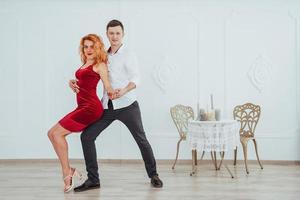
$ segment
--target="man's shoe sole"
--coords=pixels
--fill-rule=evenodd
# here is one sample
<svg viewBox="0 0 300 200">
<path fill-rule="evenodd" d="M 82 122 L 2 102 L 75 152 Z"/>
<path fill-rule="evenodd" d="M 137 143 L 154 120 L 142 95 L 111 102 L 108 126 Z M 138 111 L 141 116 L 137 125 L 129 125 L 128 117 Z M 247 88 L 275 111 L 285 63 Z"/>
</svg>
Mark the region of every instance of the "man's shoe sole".
<svg viewBox="0 0 300 200">
<path fill-rule="evenodd" d="M 164 186 L 160 185 L 162 186 L 156 186 L 152 185 L 153 188 L 162 188 Z"/>
<path fill-rule="evenodd" d="M 99 189 L 100 188 L 100 184 L 99 186 L 87 187 L 89 188 L 75 190 L 74 188 L 74 192 L 83 192 L 88 190 Z"/>
</svg>

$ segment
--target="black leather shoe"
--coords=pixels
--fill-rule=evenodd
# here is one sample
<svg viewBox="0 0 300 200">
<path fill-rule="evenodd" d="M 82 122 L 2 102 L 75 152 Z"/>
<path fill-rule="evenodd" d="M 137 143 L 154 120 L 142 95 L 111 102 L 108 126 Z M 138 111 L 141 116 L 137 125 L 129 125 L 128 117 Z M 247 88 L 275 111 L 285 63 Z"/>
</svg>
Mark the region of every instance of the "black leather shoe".
<svg viewBox="0 0 300 200">
<path fill-rule="evenodd" d="M 87 190 L 96 189 L 100 188 L 100 183 L 94 183 L 88 179 L 83 183 L 83 184 L 79 186 L 74 188 L 74 191 L 77 192 L 82 192 Z"/>
<path fill-rule="evenodd" d="M 158 176 L 159 175 L 154 175 L 151 179 L 151 183 L 153 187 L 157 188 L 161 188 L 163 185 L 163 183 Z"/>
</svg>

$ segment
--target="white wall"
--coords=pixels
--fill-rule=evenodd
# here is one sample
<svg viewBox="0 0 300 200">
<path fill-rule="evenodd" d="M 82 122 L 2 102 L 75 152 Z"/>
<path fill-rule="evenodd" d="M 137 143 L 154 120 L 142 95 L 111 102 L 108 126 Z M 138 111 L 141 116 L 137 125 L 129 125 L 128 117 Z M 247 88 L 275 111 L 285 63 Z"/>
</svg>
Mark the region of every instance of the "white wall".
<svg viewBox="0 0 300 200">
<path fill-rule="evenodd" d="M 256 132 L 261 159 L 266 160 L 300 160 L 300 106 L 299 83 L 300 69 L 299 52 L 300 36 L 300 2 L 279 0 L 227 1 L 192 1 L 168 0 L 160 1 L 132 0 L 122 1 L 70 0 L 58 1 L 17 0 L 13 1 L 0 1 L 0 108 L 0 159 L 17 158 L 55 158 L 56 156 L 46 135 L 48 129 L 62 117 L 76 106 L 75 97 L 66 84 L 79 66 L 78 44 L 81 37 L 88 33 L 97 33 L 104 37 L 106 45 L 105 30 L 106 23 L 114 17 L 124 22 L 126 35 L 125 41 L 138 55 L 142 80 L 142 84 L 139 89 L 139 99 L 145 129 L 157 159 L 174 159 L 178 134 L 170 117 L 169 108 L 178 103 L 190 105 L 195 109 L 198 101 L 201 107 L 206 107 L 210 93 L 214 94 L 216 107 L 222 108 L 224 118 L 230 118 L 234 105 L 250 102 L 262 105 L 262 116 Z M 97 145 L 99 158 L 116 159 L 132 159 L 141 158 L 138 148 L 127 129 L 120 122 L 116 122 L 97 139 Z M 68 137 L 71 158 L 83 158 L 78 133 Z M 179 158 L 190 159 L 190 153 L 188 143 L 183 142 Z M 251 144 L 249 154 L 250 159 L 256 158 Z M 103 94 L 100 86 L 99 95 Z M 243 156 L 240 150 L 239 157 Z"/>
</svg>

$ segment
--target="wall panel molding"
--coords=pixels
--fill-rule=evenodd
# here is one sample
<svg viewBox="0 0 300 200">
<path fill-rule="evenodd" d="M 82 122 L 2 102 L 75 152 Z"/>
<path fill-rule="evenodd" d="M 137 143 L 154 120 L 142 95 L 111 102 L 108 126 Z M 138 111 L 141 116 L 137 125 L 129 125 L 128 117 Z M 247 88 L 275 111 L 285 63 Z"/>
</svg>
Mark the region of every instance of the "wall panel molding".
<svg viewBox="0 0 300 200">
<path fill-rule="evenodd" d="M 0 2 L 1 44 L 0 50 L 1 60 L 0 74 L 4 74 L 0 80 L 1 95 L 0 100 L 3 104 L 0 120 L 0 143 L 2 157 L 56 157 L 47 137 L 47 131 L 57 120 L 76 106 L 74 95 L 69 89 L 67 83 L 80 59 L 77 50 L 78 39 L 84 34 L 91 32 L 99 33 L 104 39 L 106 46 L 109 42 L 105 36 L 105 26 L 108 21 L 115 18 L 121 20 L 125 26 L 125 37 L 124 43 L 134 50 L 140 63 L 141 86 L 138 90 L 144 128 L 149 139 L 156 142 L 152 145 L 158 151 L 158 157 L 168 156 L 180 137 L 170 117 L 169 110 L 171 106 L 180 103 L 192 106 L 196 115 L 196 107 L 207 108 L 210 93 L 214 93 L 215 107 L 221 108 L 225 118 L 231 118 L 233 106 L 245 100 L 261 103 L 263 111 L 261 120 L 256 131 L 256 135 L 267 159 L 287 158 L 298 159 L 300 126 L 300 92 L 300 2 L 292 1 L 276 4 L 255 0 L 245 3 L 240 3 L 229 0 L 219 1 L 135 1 L 128 0 L 120 1 L 88 1 L 80 0 L 73 2 L 66 0 L 58 1 L 17 0 Z M 133 158 L 140 156 L 133 139 L 124 125 L 116 124 L 109 127 L 97 142 L 104 157 Z M 81 154 L 79 134 L 69 139 L 75 157 Z M 282 148 L 277 151 L 270 149 L 273 145 L 279 146 L 282 140 Z M 188 140 L 183 147 L 188 149 Z M 190 158 L 188 153 L 182 157 Z M 113 150 L 110 145 L 116 145 Z"/>
</svg>

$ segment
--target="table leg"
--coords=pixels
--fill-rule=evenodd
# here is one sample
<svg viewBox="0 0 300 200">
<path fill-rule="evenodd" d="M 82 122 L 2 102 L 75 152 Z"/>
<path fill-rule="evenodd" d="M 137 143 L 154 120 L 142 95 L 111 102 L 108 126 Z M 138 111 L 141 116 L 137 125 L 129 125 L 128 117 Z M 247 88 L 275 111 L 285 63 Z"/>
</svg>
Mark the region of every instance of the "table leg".
<svg viewBox="0 0 300 200">
<path fill-rule="evenodd" d="M 190 173 L 190 177 L 191 176 L 196 173 L 196 158 L 197 160 L 196 156 L 197 150 L 192 150 L 192 172 Z"/>
<path fill-rule="evenodd" d="M 216 155 L 216 151 L 211 151 L 211 155 L 212 161 L 214 165 L 216 170 L 218 170 L 217 162 L 216 158 L 217 160 Z"/>
<path fill-rule="evenodd" d="M 223 151 L 221 152 L 220 153 L 221 158 L 218 168 L 219 171 L 222 164 L 225 152 Z"/>
<path fill-rule="evenodd" d="M 218 170 L 217 157 L 216 151 L 212 152 L 214 153 L 215 162 L 215 166 L 216 170 Z"/>
</svg>

